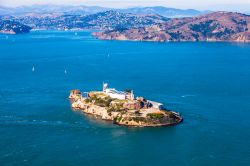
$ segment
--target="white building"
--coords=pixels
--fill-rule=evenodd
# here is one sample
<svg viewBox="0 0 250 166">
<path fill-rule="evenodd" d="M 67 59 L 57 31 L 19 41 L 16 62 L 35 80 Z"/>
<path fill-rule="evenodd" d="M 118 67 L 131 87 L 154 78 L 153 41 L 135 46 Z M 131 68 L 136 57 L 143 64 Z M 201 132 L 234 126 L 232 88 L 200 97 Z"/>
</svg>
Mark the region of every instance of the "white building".
<svg viewBox="0 0 250 166">
<path fill-rule="evenodd" d="M 112 98 L 114 98 L 118 99 L 123 100 L 127 99 L 134 100 L 134 95 L 132 90 L 131 93 L 120 91 L 117 90 L 113 88 L 108 88 L 108 84 L 106 83 L 104 83 L 103 86 L 103 92 L 107 94 Z"/>
<path fill-rule="evenodd" d="M 125 92 L 117 91 L 117 90 L 112 88 L 111 90 L 111 88 L 107 88 L 105 91 L 106 95 L 107 94 L 112 98 L 116 98 L 122 100 L 126 99 L 126 93 Z"/>
<path fill-rule="evenodd" d="M 162 103 L 160 103 L 153 101 L 147 100 L 151 105 L 152 103 L 152 107 L 155 108 L 159 109 L 163 109 L 164 107 Z"/>
</svg>

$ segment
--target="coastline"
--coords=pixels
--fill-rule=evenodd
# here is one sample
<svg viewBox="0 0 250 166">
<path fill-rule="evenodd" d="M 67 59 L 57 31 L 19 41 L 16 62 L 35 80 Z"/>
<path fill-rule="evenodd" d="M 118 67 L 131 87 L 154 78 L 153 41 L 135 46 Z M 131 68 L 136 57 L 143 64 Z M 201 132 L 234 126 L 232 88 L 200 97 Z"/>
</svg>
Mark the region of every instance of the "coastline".
<svg viewBox="0 0 250 166">
<path fill-rule="evenodd" d="M 139 42 L 146 42 L 163 43 L 181 43 L 190 42 L 194 43 L 199 42 L 216 43 L 222 43 L 220 42 L 224 43 L 222 42 L 229 43 L 250 43 L 250 40 L 215 40 L 213 39 L 209 40 L 211 39 L 203 40 L 194 40 L 196 41 L 192 40 L 150 40 L 144 39 L 146 40 L 136 39 L 118 39 L 104 38 L 100 37 L 93 32 L 91 35 L 96 39 L 100 40 L 109 41 L 122 41 Z"/>
<path fill-rule="evenodd" d="M 111 118 L 105 118 L 101 115 L 97 113 L 94 113 L 99 111 L 98 110 L 97 108 L 97 110 L 93 110 L 94 112 L 90 112 L 86 111 L 86 109 L 81 108 L 72 106 L 72 109 L 75 111 L 80 111 L 86 114 L 94 116 L 97 118 L 101 119 L 102 120 L 113 122 L 113 124 L 115 124 L 120 126 L 133 127 L 156 127 L 173 126 L 178 125 L 178 124 L 183 122 L 184 119 L 178 115 L 177 115 L 179 118 L 179 120 L 175 122 L 171 123 L 152 124 L 132 124 L 120 123 L 113 120 L 115 119 Z"/>
<path fill-rule="evenodd" d="M 94 32 L 101 32 L 101 30 L 95 29 L 71 29 L 67 30 L 49 29 L 31 29 L 29 33 L 22 33 L 4 32 L 0 32 L 1 35 L 12 35 L 10 36 L 17 35 L 28 34 L 31 32 L 40 32 L 38 31 L 44 32 L 48 31 L 48 32 L 52 31 L 50 32 L 90 32 L 91 35 L 90 36 L 97 40 L 107 41 L 111 41 L 130 42 L 140 42 L 157 43 L 204 43 L 235 43 L 235 44 L 239 43 L 250 44 L 250 40 L 246 41 L 228 40 L 204 40 L 194 41 L 190 40 L 176 41 L 164 41 L 146 40 L 139 40 L 123 39 L 125 40 L 117 39 L 103 39 L 96 37 L 98 36 L 93 35 Z"/>
</svg>

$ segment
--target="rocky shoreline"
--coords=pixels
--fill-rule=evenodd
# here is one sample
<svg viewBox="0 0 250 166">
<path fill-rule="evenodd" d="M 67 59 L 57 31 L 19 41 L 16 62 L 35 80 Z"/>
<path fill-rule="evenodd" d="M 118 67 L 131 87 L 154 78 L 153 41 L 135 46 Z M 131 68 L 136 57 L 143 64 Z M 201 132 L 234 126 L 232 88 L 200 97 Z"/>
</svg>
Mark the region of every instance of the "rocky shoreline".
<svg viewBox="0 0 250 166">
<path fill-rule="evenodd" d="M 140 127 L 147 127 L 168 126 L 175 125 L 180 123 L 184 120 L 179 114 L 171 111 L 158 109 L 151 106 L 146 106 L 147 102 L 145 99 L 139 98 L 135 100 L 122 100 L 114 99 L 110 98 L 101 92 L 90 92 L 87 98 L 82 96 L 81 92 L 78 90 L 72 90 L 70 94 L 69 98 L 71 102 L 71 107 L 75 110 L 79 110 L 85 113 L 94 115 L 104 120 L 113 121 L 113 123 L 119 125 L 123 126 Z"/>
</svg>

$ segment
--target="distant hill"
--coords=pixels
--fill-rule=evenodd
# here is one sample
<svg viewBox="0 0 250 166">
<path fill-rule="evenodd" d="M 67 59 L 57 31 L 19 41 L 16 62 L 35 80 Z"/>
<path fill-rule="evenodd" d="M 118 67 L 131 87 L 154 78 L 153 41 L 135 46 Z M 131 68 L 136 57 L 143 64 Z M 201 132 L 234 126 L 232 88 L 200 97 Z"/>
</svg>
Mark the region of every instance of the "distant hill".
<svg viewBox="0 0 250 166">
<path fill-rule="evenodd" d="M 14 8 L 11 8 L 0 6 L 0 16 L 9 15 L 11 15 L 15 13 L 14 10 Z"/>
<path fill-rule="evenodd" d="M 136 28 L 143 27 L 153 25 L 158 23 L 162 23 L 170 19 L 167 18 L 159 15 L 152 14 L 150 15 L 139 15 L 127 13 L 123 13 L 116 11 L 111 11 L 113 10 L 110 11 L 102 12 L 95 14 L 89 15 L 87 16 L 82 18 L 82 22 L 86 22 L 91 26 L 95 27 L 98 29 L 118 29 L 116 28 L 124 29 L 128 29 L 134 27 L 138 27 Z"/>
<path fill-rule="evenodd" d="M 24 6 L 13 8 L 8 8 L 9 14 L 12 15 L 21 15 L 30 13 L 39 14 L 44 14 L 59 13 L 64 14 L 81 15 L 85 15 L 92 14 L 105 11 L 110 10 L 109 8 L 105 8 L 96 6 L 91 7 L 85 6 L 74 6 L 56 5 L 34 5 L 30 6 Z M 1 6 L 0 9 L 2 8 Z"/>
<path fill-rule="evenodd" d="M 31 30 L 31 27 L 24 25 L 16 21 L 10 20 L 4 20 L 0 19 L 0 33 L 10 34 L 14 34 L 27 33 Z"/>
<path fill-rule="evenodd" d="M 124 40 L 157 41 L 233 41 L 250 42 L 250 16 L 245 14 L 236 13 L 230 12 L 215 12 L 197 17 L 187 18 L 175 18 L 163 23 L 161 23 L 147 27 L 137 28 L 132 28 L 128 30 L 116 30 L 101 32 L 94 33 L 95 36 L 100 39 L 119 40 Z"/>
<path fill-rule="evenodd" d="M 9 33 L 13 34 L 29 32 L 31 28 L 36 29 L 55 29 L 59 30 L 82 29 L 92 29 L 101 30 L 104 32 L 95 32 L 93 35 L 100 39 L 118 40 L 163 41 L 237 41 L 250 42 L 250 16 L 245 14 L 230 12 L 214 12 L 193 17 L 173 18 L 168 18 L 155 13 L 154 9 L 151 14 L 150 11 L 145 12 L 150 14 L 143 14 L 144 10 L 150 10 L 153 8 L 144 8 L 139 11 L 133 12 L 138 14 L 126 13 L 124 8 L 123 11 L 111 10 L 87 15 L 58 13 L 41 14 L 39 13 L 28 13 L 20 15 L 1 16 L 0 25 L 0 33 Z M 8 12 L 10 8 L 0 8 L 4 12 Z M 165 9 L 157 6 L 157 11 L 164 11 Z M 190 14 L 195 14 L 196 12 L 191 10 Z M 46 13 L 48 9 L 44 9 Z"/>
<path fill-rule="evenodd" d="M 138 15 L 126 13 L 123 13 L 111 10 L 111 11 L 100 12 L 98 13 L 84 16 L 80 15 L 71 15 L 49 14 L 28 14 L 20 16 L 10 17 L 14 20 L 22 23 L 23 24 L 28 25 L 35 29 L 57 29 L 61 30 L 70 29 L 95 29 L 104 30 L 123 29 L 136 28 L 148 26 L 164 22 L 170 19 L 159 15 L 151 14 L 153 15 Z"/>
<path fill-rule="evenodd" d="M 119 9 L 109 8 L 94 6 L 76 6 L 54 5 L 34 5 L 32 6 L 25 6 L 14 8 L 0 7 L 0 15 L 21 15 L 30 13 L 37 14 L 46 14 L 57 13 L 75 15 L 86 15 L 93 14 L 110 10 L 116 11 L 124 13 L 141 14 L 146 15 L 150 14 L 154 14 L 161 15 L 167 17 L 185 17 L 196 16 L 202 14 L 207 13 L 207 11 L 201 11 L 190 9 L 185 10 L 179 9 L 169 8 L 160 6 L 152 7 L 136 7 L 124 9 Z"/>
<path fill-rule="evenodd" d="M 128 13 L 139 14 L 156 14 L 161 15 L 167 17 L 173 18 L 174 17 L 190 17 L 199 15 L 209 13 L 209 11 L 200 11 L 192 9 L 188 9 L 184 10 L 180 9 L 170 8 L 160 6 L 156 6 L 154 7 L 137 7 L 125 9 L 120 9 L 119 11 Z"/>
</svg>

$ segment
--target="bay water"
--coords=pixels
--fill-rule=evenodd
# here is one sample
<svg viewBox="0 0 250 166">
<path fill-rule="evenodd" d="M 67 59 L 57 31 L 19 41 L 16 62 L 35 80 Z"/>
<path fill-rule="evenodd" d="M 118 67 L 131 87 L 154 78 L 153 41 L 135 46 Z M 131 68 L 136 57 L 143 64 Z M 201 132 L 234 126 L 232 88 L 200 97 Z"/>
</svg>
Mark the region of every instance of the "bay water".
<svg viewBox="0 0 250 166">
<path fill-rule="evenodd" d="M 104 41 L 93 38 L 90 31 L 73 32 L 47 31 L 34 31 L 28 34 L 18 35 L 0 35 L 0 165 L 86 165 L 91 166 L 110 165 L 129 166 L 136 165 L 146 166 L 157 165 L 186 166 L 237 165 L 250 165 L 250 44 L 242 43 L 206 42 L 187 42 L 163 43 L 119 41 Z M 148 99 L 163 103 L 167 108 L 181 113 L 185 121 L 177 126 L 150 128 L 135 128 L 118 126 L 71 109 L 69 100 L 67 98 L 71 89 L 78 89 L 82 91 L 101 90 L 103 82 L 108 82 L 110 86 L 119 90 L 133 89 L 136 96 L 142 96 Z"/>
</svg>

